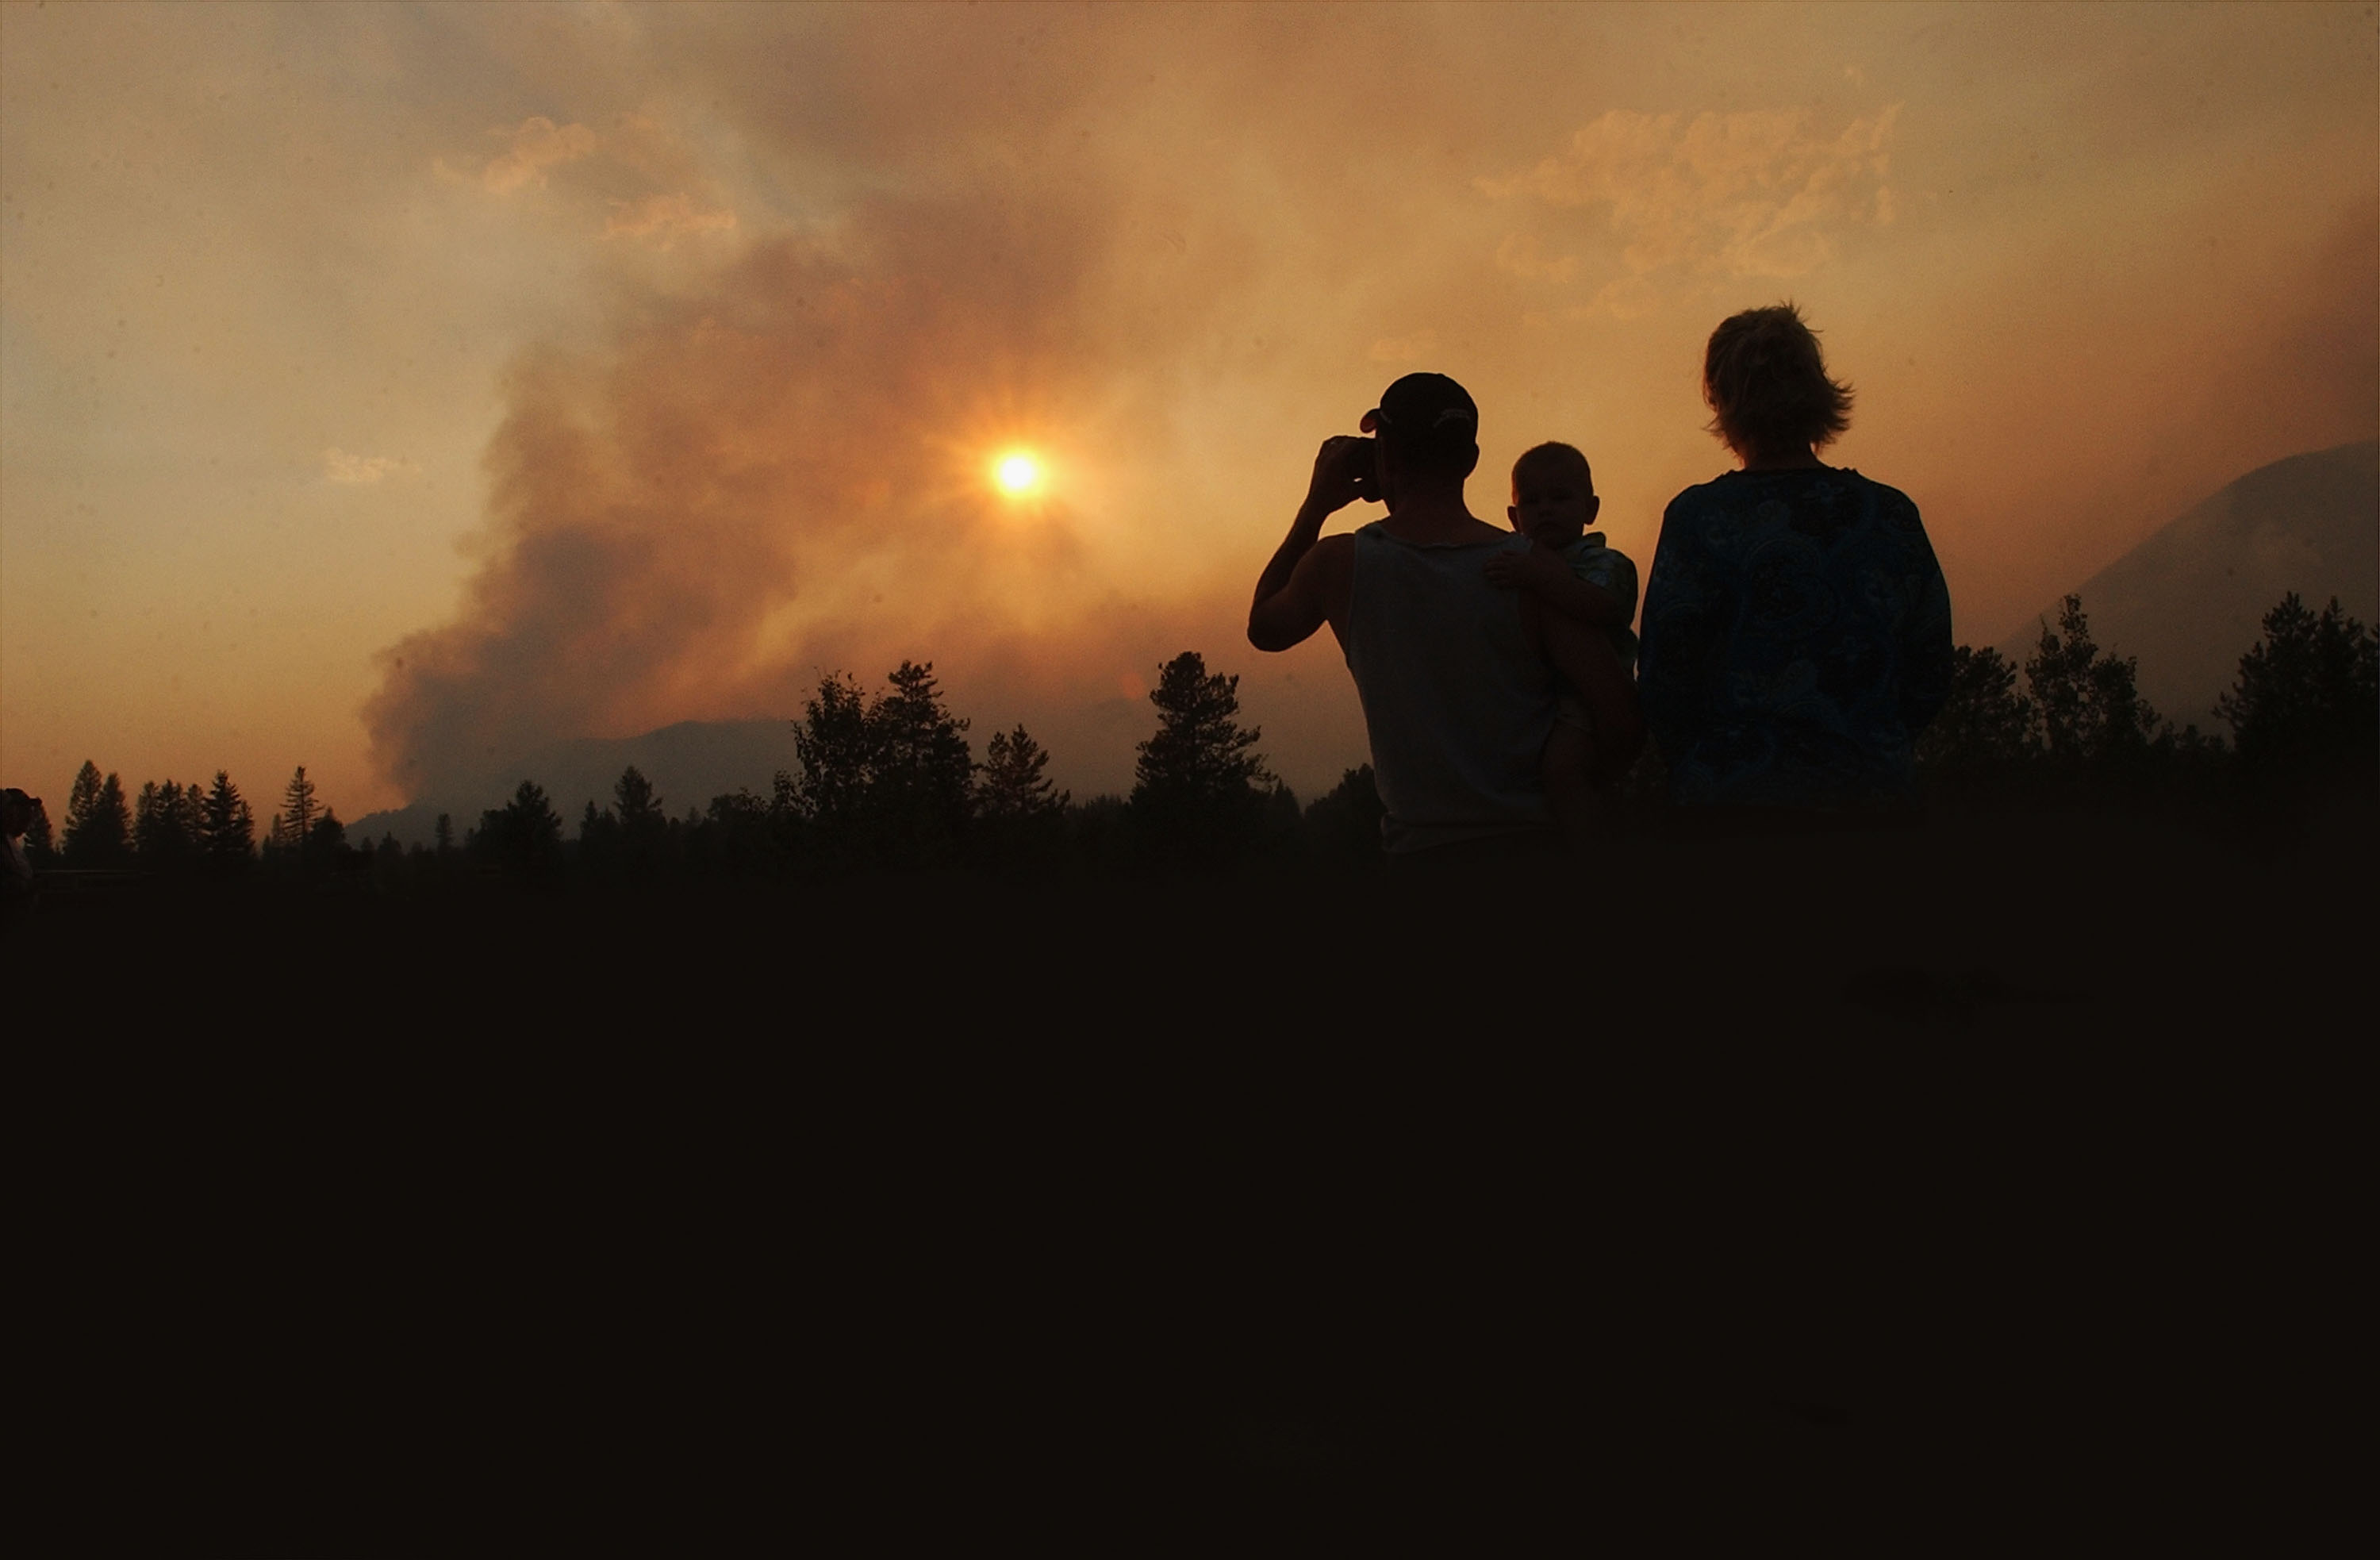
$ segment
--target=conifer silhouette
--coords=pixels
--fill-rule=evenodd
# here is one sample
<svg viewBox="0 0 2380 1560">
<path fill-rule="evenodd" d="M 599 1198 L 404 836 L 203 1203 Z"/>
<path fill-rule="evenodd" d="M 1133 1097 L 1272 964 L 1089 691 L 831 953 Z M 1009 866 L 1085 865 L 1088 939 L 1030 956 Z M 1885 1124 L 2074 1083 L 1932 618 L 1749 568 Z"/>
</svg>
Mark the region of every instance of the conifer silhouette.
<svg viewBox="0 0 2380 1560">
<path fill-rule="evenodd" d="M 217 866 L 244 865 L 252 859 L 254 845 L 254 824 L 251 810 L 225 772 L 219 770 L 203 805 L 202 846 L 208 860 Z"/>
<path fill-rule="evenodd" d="M 2361 778 L 2368 785 L 2380 758 L 2380 636 L 2342 612 L 2335 595 L 2318 616 L 2291 591 L 2264 616 L 2262 638 L 2240 657 L 2236 686 L 2218 701 L 2217 713 L 2231 725 L 2240 764 L 2257 785 L 2282 780 Z"/>
<path fill-rule="evenodd" d="M 2079 596 L 2069 594 L 2062 601 L 2057 630 L 2045 626 L 2035 652 L 2024 667 L 2042 749 L 2053 765 L 2069 772 L 2123 764 L 2145 752 L 2161 725 L 2155 710 L 2136 692 L 2137 658 L 2103 653 L 2092 640 Z"/>
<path fill-rule="evenodd" d="M 1034 818 L 1060 810 L 1070 800 L 1071 793 L 1058 793 L 1044 773 L 1050 758 L 1021 724 L 1009 733 L 995 733 L 989 740 L 986 759 L 979 768 L 976 790 L 978 814 L 988 821 Z"/>
<path fill-rule="evenodd" d="M 133 821 L 118 775 L 111 771 L 103 777 L 94 762 L 87 760 L 77 774 L 71 789 L 62 841 L 62 854 L 70 867 L 95 868 L 121 866 L 128 858 Z"/>
<path fill-rule="evenodd" d="M 317 787 L 307 776 L 305 766 L 298 765 L 285 790 L 282 811 L 275 817 L 272 840 L 276 847 L 302 851 L 312 831 L 319 810 L 316 804 Z"/>
<path fill-rule="evenodd" d="M 1273 778 L 1255 748 L 1261 731 L 1238 725 L 1237 676 L 1208 675 L 1200 653 L 1185 651 L 1163 666 L 1150 700 L 1160 713 L 1159 731 L 1140 745 L 1131 805 L 1142 839 L 1157 860 L 1215 861 L 1246 847 L 1260 827 L 1264 794 Z"/>
<path fill-rule="evenodd" d="M 965 838 L 972 810 L 972 754 L 965 735 L 968 724 L 946 709 L 929 663 L 903 662 L 889 676 L 889 691 L 869 701 L 847 675 L 824 676 L 793 733 L 804 774 L 790 790 L 826 859 L 846 864 L 932 865 L 953 860 Z"/>
</svg>

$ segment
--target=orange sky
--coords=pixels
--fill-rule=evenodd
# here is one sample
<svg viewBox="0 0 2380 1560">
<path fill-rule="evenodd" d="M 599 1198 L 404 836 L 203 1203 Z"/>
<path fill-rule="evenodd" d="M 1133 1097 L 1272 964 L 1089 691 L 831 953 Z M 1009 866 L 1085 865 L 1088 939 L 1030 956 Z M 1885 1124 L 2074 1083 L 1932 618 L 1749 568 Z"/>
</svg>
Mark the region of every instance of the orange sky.
<svg viewBox="0 0 2380 1560">
<path fill-rule="evenodd" d="M 2380 18 L 2374 7 L 830 7 L 36 6 L 0 6 L 0 766 L 53 807 L 84 757 L 139 781 L 230 772 L 262 799 L 301 762 L 349 818 L 516 750 L 696 718 L 792 714 L 820 671 L 930 658 L 978 737 L 1024 719 L 1077 793 L 1126 787 L 1156 664 L 1185 646 L 1233 672 L 1279 770 L 1309 796 L 1364 756 L 1353 690 L 1328 639 L 1265 658 L 1241 639 L 1246 592 L 1293 509 L 1314 449 L 1410 368 L 1454 373 L 1484 409 L 1475 511 L 1500 517 L 1511 457 L 1549 437 L 1590 453 L 1613 542 L 1647 563 L 1663 504 L 1725 467 L 1695 394 L 1700 342 L 1726 312 L 1790 296 L 1803 303 L 1860 401 L 1838 456 L 1916 499 L 1949 572 L 1961 639 L 1985 644 L 2215 488 L 2264 461 L 2380 432 Z M 1014 444 L 1044 454 L 1046 494 L 1018 505 L 988 483 L 988 461 Z"/>
</svg>

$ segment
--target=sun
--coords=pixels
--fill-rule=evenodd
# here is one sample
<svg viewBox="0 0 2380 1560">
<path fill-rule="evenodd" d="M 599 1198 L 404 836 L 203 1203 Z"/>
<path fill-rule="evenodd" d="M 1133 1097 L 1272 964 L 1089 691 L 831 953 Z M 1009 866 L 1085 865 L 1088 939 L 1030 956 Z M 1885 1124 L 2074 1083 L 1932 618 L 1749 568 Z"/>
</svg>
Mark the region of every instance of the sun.
<svg viewBox="0 0 2380 1560">
<path fill-rule="evenodd" d="M 993 481 L 1005 494 L 1020 497 L 1034 492 L 1041 484 L 1043 474 L 1040 461 L 1029 452 L 1017 450 L 1004 453 L 993 464 Z"/>
</svg>

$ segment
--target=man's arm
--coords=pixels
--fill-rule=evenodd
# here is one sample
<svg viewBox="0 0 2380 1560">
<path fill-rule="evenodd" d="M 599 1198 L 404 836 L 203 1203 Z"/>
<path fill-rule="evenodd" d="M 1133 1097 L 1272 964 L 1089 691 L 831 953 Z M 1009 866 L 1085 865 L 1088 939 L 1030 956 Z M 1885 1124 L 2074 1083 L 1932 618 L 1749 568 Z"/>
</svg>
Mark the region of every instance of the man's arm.
<svg viewBox="0 0 2380 1560">
<path fill-rule="evenodd" d="M 1354 541 L 1353 535 L 1338 535 L 1316 542 L 1298 558 L 1285 585 L 1252 605 L 1248 629 L 1249 641 L 1257 649 L 1270 652 L 1293 649 L 1327 622 L 1343 636 L 1344 615 L 1350 593 Z"/>
<path fill-rule="evenodd" d="M 1537 542 L 1525 553 L 1500 552 L 1490 557 L 1484 568 L 1489 583 L 1504 588 L 1517 588 L 1535 593 L 1558 614 L 1596 628 L 1625 627 L 1633 603 L 1622 603 L 1617 595 L 1578 577 L 1560 555 Z"/>
<path fill-rule="evenodd" d="M 1343 615 L 1352 571 L 1353 538 L 1340 536 L 1319 544 L 1319 530 L 1330 514 L 1360 496 L 1353 447 L 1368 449 L 1367 442 L 1351 438 L 1327 439 L 1317 457 L 1308 494 L 1293 521 L 1290 531 L 1259 577 L 1249 615 L 1248 635 L 1252 646 L 1268 652 L 1285 651 L 1304 641 L 1326 622 L 1337 622 Z"/>
</svg>

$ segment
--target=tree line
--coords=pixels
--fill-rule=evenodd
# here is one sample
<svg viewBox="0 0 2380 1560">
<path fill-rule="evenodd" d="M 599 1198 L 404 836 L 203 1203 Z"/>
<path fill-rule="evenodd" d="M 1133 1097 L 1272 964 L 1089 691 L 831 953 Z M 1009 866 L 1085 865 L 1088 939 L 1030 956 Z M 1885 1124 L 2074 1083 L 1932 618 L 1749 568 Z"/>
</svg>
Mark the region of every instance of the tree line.
<svg viewBox="0 0 2380 1560">
<path fill-rule="evenodd" d="M 979 761 L 928 664 L 903 662 L 874 692 L 842 673 L 823 677 L 793 727 L 799 773 L 779 771 L 766 794 L 739 789 L 674 814 L 634 766 L 571 824 L 532 779 L 461 833 L 442 814 L 434 844 L 401 848 L 393 836 L 356 843 L 299 766 L 263 830 L 225 771 L 209 785 L 151 782 L 128 798 L 118 776 L 86 762 L 74 783 L 60 839 L 39 815 L 25 843 L 35 866 L 230 872 L 257 869 L 395 877 L 496 870 L 537 878 L 639 881 L 679 875 L 761 878 L 880 870 L 1108 871 L 1268 859 L 1358 868 L 1378 859 L 1381 808 L 1367 764 L 1349 771 L 1329 794 L 1304 806 L 1258 753 L 1261 732 L 1240 723 L 1237 676 L 1208 673 L 1201 654 L 1186 651 L 1163 665 L 1151 697 L 1160 725 L 1139 747 L 1131 794 L 1076 800 L 1048 779 L 1049 755 L 1023 725 L 991 736 Z M 2322 797 L 2373 798 L 2380 787 L 2380 637 L 2330 603 L 2317 615 L 2291 592 L 2270 611 L 2217 710 L 2231 737 L 2171 726 L 2136 690 L 2136 662 L 2095 645 L 2080 598 L 2070 595 L 2022 668 L 1991 649 L 1957 648 L 1951 697 L 1916 741 L 1916 771 L 1927 800 L 1957 810 L 2229 805 L 2285 809 Z M 1621 786 L 1629 812 L 1658 811 L 1659 757 L 1653 751 Z"/>
<path fill-rule="evenodd" d="M 2318 615 L 2291 591 L 2263 617 L 2261 639 L 2240 657 L 2235 686 L 2219 699 L 2216 711 L 2230 728 L 2230 742 L 2188 723 L 2177 731 L 2137 690 L 2137 658 L 2109 654 L 2094 642 L 2080 598 L 2070 594 L 2021 669 L 1993 650 L 1956 647 L 1950 698 L 1917 739 L 1917 771 L 1928 799 L 1958 806 L 2016 808 L 2179 803 L 2291 807 L 2323 796 L 2371 796 L 2380 776 L 2380 637 L 2341 611 L 2335 596 Z"/>
<path fill-rule="evenodd" d="M 978 761 L 966 736 L 971 723 L 950 711 L 929 663 L 903 662 L 873 693 L 842 674 L 823 677 L 793 729 L 799 773 L 778 771 L 767 794 L 739 789 L 674 818 L 648 779 L 632 766 L 620 776 L 608 807 L 588 801 L 572 837 L 541 788 L 526 780 L 505 807 L 486 811 L 462 848 L 480 861 L 534 875 L 571 870 L 593 878 L 647 878 L 671 872 L 762 877 L 817 872 L 981 868 L 1024 871 L 1211 865 L 1252 856 L 1302 854 L 1308 813 L 1255 750 L 1262 734 L 1239 723 L 1238 676 L 1209 673 L 1200 653 L 1185 651 L 1164 665 L 1150 698 L 1160 718 L 1157 732 L 1139 746 L 1131 794 L 1077 801 L 1048 777 L 1049 754 L 1023 725 L 991 735 Z M 1368 842 L 1377 849 L 1377 800 Z"/>
<path fill-rule="evenodd" d="M 25 843 L 33 864 L 74 869 L 234 870 L 263 862 L 336 862 L 347 850 L 346 829 L 330 808 L 318 803 L 318 789 L 300 764 L 284 792 L 285 811 L 273 814 L 261 837 L 249 802 L 225 771 L 218 770 L 212 784 L 149 781 L 135 798 L 128 798 L 119 775 L 86 760 L 71 786 L 63 831 L 55 841 L 45 805 L 37 807 Z"/>
</svg>

